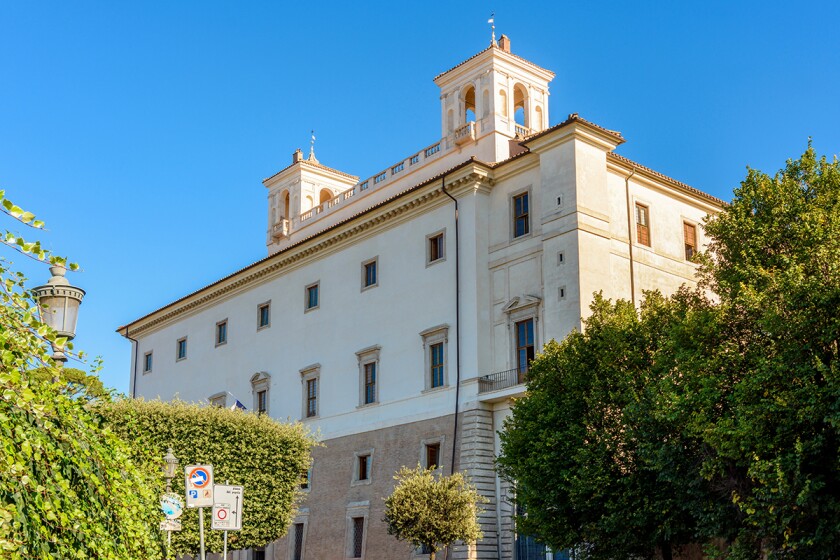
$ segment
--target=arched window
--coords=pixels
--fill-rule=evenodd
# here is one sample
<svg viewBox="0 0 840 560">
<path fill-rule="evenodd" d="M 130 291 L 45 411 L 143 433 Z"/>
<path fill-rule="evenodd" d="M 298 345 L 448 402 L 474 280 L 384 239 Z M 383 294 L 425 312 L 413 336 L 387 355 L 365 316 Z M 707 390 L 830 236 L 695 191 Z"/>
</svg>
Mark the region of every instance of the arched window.
<svg viewBox="0 0 840 560">
<path fill-rule="evenodd" d="M 314 205 L 313 201 L 313 199 L 311 196 L 307 195 L 305 198 L 307 206 L 306 210 L 312 209 Z"/>
<path fill-rule="evenodd" d="M 287 219 L 290 218 L 290 196 L 288 191 L 286 191 L 283 196 L 283 217 Z"/>
<path fill-rule="evenodd" d="M 476 99 L 475 89 L 473 86 L 469 86 L 463 91 L 464 113 L 464 123 L 472 122 L 475 121 Z"/>
<path fill-rule="evenodd" d="M 333 198 L 333 195 L 331 191 L 327 189 L 323 189 L 320 191 L 319 200 L 319 204 L 323 204 Z"/>
<path fill-rule="evenodd" d="M 499 91 L 499 100 L 500 106 L 497 112 L 504 117 L 508 117 L 508 104 L 507 95 L 506 91 L 503 89 Z"/>
<path fill-rule="evenodd" d="M 520 84 L 516 84 L 514 87 L 514 118 L 516 123 L 529 128 L 529 120 L 527 112 L 527 106 L 528 96 L 526 88 Z"/>
<path fill-rule="evenodd" d="M 485 89 L 482 96 L 482 108 L 481 115 L 482 113 L 482 118 L 488 116 L 490 111 L 490 92 Z"/>
</svg>

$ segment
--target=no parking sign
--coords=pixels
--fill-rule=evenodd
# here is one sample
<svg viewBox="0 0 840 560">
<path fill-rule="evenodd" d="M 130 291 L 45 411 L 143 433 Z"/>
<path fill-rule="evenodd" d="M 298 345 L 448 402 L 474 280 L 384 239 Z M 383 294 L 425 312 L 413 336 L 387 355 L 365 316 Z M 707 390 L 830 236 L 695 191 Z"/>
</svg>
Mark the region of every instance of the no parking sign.
<svg viewBox="0 0 840 560">
<path fill-rule="evenodd" d="M 211 528 L 215 530 L 221 530 L 228 531 L 241 530 L 242 524 L 243 486 L 215 485 L 213 493 L 214 499 Z"/>
<path fill-rule="evenodd" d="M 209 507 L 213 505 L 213 469 L 211 465 L 190 465 L 185 468 L 186 508 L 205 507 Z"/>
</svg>

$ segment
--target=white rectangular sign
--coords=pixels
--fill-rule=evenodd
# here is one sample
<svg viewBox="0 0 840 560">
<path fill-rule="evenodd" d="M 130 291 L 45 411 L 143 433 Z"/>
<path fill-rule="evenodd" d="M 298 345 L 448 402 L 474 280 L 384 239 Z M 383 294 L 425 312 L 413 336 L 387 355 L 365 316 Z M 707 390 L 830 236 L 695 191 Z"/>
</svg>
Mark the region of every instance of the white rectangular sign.
<svg viewBox="0 0 840 560">
<path fill-rule="evenodd" d="M 218 530 L 237 531 L 242 529 L 243 490 L 243 486 L 214 485 L 214 499 L 211 529 Z"/>
<path fill-rule="evenodd" d="M 186 508 L 206 507 L 210 507 L 214 504 L 213 497 L 213 467 L 210 465 L 190 465 L 185 468 Z"/>
</svg>

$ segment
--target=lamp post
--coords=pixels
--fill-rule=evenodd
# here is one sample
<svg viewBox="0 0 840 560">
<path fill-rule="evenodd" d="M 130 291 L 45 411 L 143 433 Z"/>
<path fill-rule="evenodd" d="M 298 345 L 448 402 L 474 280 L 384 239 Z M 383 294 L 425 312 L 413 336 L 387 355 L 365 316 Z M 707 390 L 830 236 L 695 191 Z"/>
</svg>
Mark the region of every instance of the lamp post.
<svg viewBox="0 0 840 560">
<path fill-rule="evenodd" d="M 177 458 L 173 453 L 171 446 L 164 457 L 163 473 L 166 480 L 166 492 L 168 495 L 171 491 L 171 482 L 178 472 L 179 462 Z M 171 553 L 171 529 L 167 529 L 167 558 L 169 558 Z"/>
<path fill-rule="evenodd" d="M 34 288 L 32 292 L 37 300 L 41 321 L 56 331 L 58 336 L 72 340 L 75 336 L 75 332 L 79 307 L 85 294 L 84 290 L 74 286 L 65 278 L 66 268 L 61 265 L 55 265 L 49 268 L 52 275 L 47 284 Z M 63 363 L 68 360 L 63 347 L 52 344 L 53 354 L 52 358 L 57 362 Z"/>
</svg>

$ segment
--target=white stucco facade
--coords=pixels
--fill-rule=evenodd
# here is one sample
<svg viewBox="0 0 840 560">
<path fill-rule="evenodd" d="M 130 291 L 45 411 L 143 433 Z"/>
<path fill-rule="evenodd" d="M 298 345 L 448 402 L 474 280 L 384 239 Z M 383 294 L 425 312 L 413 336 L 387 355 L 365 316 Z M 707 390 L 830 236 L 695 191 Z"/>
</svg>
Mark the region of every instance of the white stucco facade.
<svg viewBox="0 0 840 560">
<path fill-rule="evenodd" d="M 493 454 L 498 453 L 497 431 L 509 410 L 510 398 L 523 393 L 521 356 L 530 351 L 519 335 L 533 331 L 533 351 L 579 327 L 596 290 L 611 298 L 640 298 L 643 290 L 658 289 L 668 294 L 694 279 L 695 265 L 687 257 L 690 231 L 695 231 L 694 249 L 703 246 L 702 218 L 720 209 L 721 201 L 613 153 L 622 136 L 573 115 L 548 129 L 550 72 L 510 53 L 510 41 L 504 39 L 434 79 L 441 90 L 441 138 L 386 169 L 360 180 L 295 151 L 290 165 L 262 182 L 268 192 L 266 258 L 120 328 L 121 333 L 137 341 L 131 368 L 131 389 L 137 397 L 203 401 L 231 394 L 254 410 L 264 395 L 268 415 L 302 421 L 319 431 L 325 446 L 317 451 L 310 492 L 299 519 L 302 541 L 287 537 L 266 549 L 274 558 L 314 558 L 355 557 L 351 519 L 365 519 L 362 558 L 413 558 L 413 552 L 387 535 L 381 520 L 381 498 L 391 489 L 393 471 L 401 464 L 413 466 L 431 441 L 440 443 L 440 465 L 468 471 L 490 501 L 482 521 L 485 537 L 475 548 L 455 550 L 455 558 L 513 558 L 515 543 L 508 492 L 492 471 Z M 374 448 L 370 484 L 351 484 L 359 453 Z M 308 383 L 317 378 L 314 409 Z M 375 383 L 370 387 L 370 364 L 374 364 Z"/>
</svg>

